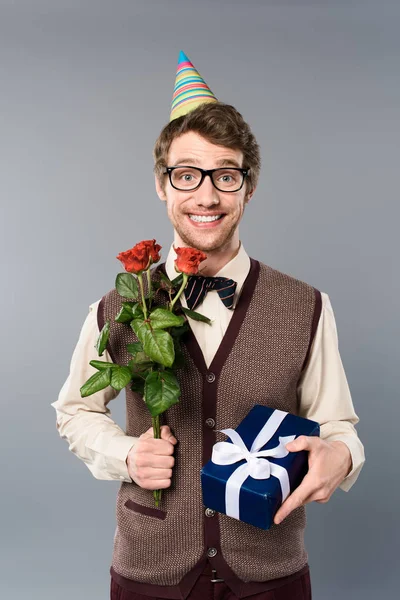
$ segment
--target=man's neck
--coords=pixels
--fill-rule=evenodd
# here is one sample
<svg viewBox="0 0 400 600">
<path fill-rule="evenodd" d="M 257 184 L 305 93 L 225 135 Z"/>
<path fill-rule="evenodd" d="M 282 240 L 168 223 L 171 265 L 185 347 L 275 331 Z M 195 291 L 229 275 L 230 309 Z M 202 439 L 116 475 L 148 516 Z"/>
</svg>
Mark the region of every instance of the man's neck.
<svg viewBox="0 0 400 600">
<path fill-rule="evenodd" d="M 238 254 L 240 247 L 240 241 L 236 248 L 224 251 L 225 252 L 216 252 L 214 253 L 210 252 L 206 253 L 208 258 L 200 264 L 199 269 L 199 274 L 206 276 L 213 276 L 217 273 L 229 262 Z"/>
</svg>

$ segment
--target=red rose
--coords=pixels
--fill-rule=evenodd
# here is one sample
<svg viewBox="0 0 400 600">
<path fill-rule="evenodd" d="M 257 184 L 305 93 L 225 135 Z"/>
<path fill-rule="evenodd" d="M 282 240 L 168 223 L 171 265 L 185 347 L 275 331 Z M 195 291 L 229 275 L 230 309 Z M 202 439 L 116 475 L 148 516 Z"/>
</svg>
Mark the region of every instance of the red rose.
<svg viewBox="0 0 400 600">
<path fill-rule="evenodd" d="M 175 267 L 176 271 L 189 275 L 196 275 L 198 272 L 199 264 L 207 258 L 206 254 L 194 248 L 186 247 L 180 248 L 174 248 L 177 255 L 177 259 L 175 261 Z"/>
<path fill-rule="evenodd" d="M 159 251 L 160 251 L 162 247 L 158 244 L 157 244 L 155 239 L 151 240 L 147 240 L 140 243 L 142 244 L 146 244 L 148 248 L 150 255 L 151 259 L 151 263 L 155 263 L 159 261 L 160 260 L 160 256 Z"/>
<path fill-rule="evenodd" d="M 161 249 L 161 246 L 155 243 L 155 239 L 151 240 L 146 240 L 137 244 L 132 248 L 119 254 L 116 258 L 122 262 L 126 271 L 132 273 L 138 274 L 144 270 L 148 269 L 151 264 L 160 260 L 159 250 Z"/>
</svg>

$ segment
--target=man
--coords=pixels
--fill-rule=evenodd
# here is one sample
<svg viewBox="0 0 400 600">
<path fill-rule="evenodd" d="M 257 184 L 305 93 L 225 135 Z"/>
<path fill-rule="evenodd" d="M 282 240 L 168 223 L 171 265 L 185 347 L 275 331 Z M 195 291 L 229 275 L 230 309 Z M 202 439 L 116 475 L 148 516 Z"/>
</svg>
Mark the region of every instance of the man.
<svg viewBox="0 0 400 600">
<path fill-rule="evenodd" d="M 117 523 L 111 572 L 111 599 L 137 600 L 139 594 L 152 597 L 191 599 L 212 593 L 238 599 L 251 595 L 264 600 L 311 599 L 310 573 L 304 544 L 305 504 L 312 501 L 327 502 L 337 487 L 349 491 L 365 462 L 363 447 L 354 427 L 357 421 L 338 349 L 336 325 L 328 295 L 247 255 L 239 237 L 239 222 L 256 189 L 260 167 L 259 147 L 249 127 L 234 107 L 220 103 L 182 52 L 179 61 L 170 122 L 162 131 L 154 147 L 156 189 L 174 229 L 174 241 L 162 269 L 174 279 L 174 247 L 191 246 L 206 252 L 207 258 L 200 266 L 204 277 L 223 277 L 233 281 L 233 303 L 228 308 L 215 289 L 196 299 L 195 309 L 211 318 L 212 325 L 189 319 L 191 331 L 181 345 L 187 362 L 178 375 L 182 392 L 180 402 L 166 412 L 160 439 L 154 439 L 150 416 L 140 396 L 126 387 L 127 415 L 126 435 L 110 418 L 107 403 L 118 395 L 111 387 L 82 399 L 78 390 L 93 372 L 88 361 L 99 358 L 93 346 L 106 319 L 111 321 L 110 339 L 103 359 L 127 365 L 126 343 L 136 340 L 132 331 L 113 320 L 123 300 L 114 288 L 91 306 L 71 361 L 70 374 L 55 404 L 59 434 L 70 442 L 70 450 L 84 461 L 97 479 L 122 479 L 117 499 Z M 202 504 L 199 470 L 210 458 L 213 444 L 226 438 L 218 430 L 237 426 L 256 402 L 318 421 L 321 427 L 321 438 L 301 436 L 286 446 L 289 451 L 309 450 L 309 471 L 300 486 L 285 500 L 275 517 L 273 526 L 267 532 L 212 510 Z M 164 489 L 160 508 L 155 508 L 151 490 Z M 181 305 L 193 307 L 191 293 L 181 297 Z M 151 276 L 159 278 L 160 267 Z"/>
</svg>

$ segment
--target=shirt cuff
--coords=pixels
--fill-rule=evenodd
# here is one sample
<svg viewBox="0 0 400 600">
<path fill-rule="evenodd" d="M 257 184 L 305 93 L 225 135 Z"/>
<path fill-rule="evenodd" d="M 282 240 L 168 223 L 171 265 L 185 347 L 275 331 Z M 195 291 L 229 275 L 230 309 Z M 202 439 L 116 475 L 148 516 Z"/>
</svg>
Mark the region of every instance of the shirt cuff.
<svg viewBox="0 0 400 600">
<path fill-rule="evenodd" d="M 358 437 L 338 433 L 325 437 L 325 441 L 341 441 L 345 443 L 349 449 L 352 460 L 352 467 L 350 472 L 344 479 L 339 486 L 342 490 L 348 492 L 358 478 L 360 472 L 365 461 L 364 449 Z"/>
<path fill-rule="evenodd" d="M 106 469 L 112 478 L 121 480 L 129 483 L 133 483 L 133 481 L 129 474 L 126 461 L 130 449 L 134 447 L 139 438 L 127 435 L 114 436 L 111 440 L 107 448 L 107 452 L 105 458 Z"/>
</svg>

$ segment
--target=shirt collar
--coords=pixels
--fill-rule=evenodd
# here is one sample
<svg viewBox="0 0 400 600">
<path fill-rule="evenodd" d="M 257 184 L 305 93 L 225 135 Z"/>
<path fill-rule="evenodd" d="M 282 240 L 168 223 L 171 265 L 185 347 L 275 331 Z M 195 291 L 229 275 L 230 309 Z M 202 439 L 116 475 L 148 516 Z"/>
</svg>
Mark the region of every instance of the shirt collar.
<svg viewBox="0 0 400 600">
<path fill-rule="evenodd" d="M 237 282 L 237 288 L 236 288 L 234 304 L 235 306 L 245 280 L 250 270 L 250 259 L 241 242 L 240 241 L 240 246 L 237 254 L 214 275 L 218 276 L 230 278 Z M 175 270 L 174 263 L 176 256 L 173 246 L 173 244 L 171 244 L 165 265 L 167 275 L 171 281 L 179 275 Z"/>
</svg>

